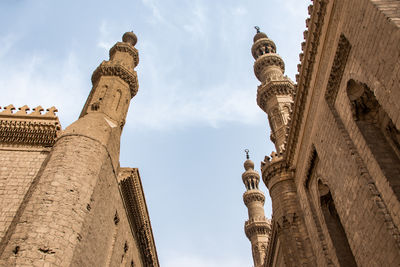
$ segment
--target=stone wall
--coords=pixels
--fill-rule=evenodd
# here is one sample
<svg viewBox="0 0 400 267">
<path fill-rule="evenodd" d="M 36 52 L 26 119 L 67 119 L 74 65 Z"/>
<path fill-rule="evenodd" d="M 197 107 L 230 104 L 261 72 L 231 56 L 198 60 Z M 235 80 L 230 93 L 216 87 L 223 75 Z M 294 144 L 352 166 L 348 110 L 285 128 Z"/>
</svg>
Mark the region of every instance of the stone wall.
<svg viewBox="0 0 400 267">
<path fill-rule="evenodd" d="M 377 1 L 359 0 L 351 1 L 337 0 L 327 2 L 325 18 L 313 70 L 305 104 L 301 127 L 299 133 L 297 148 L 293 163 L 296 168 L 296 182 L 298 194 L 315 255 L 319 266 L 332 265 L 339 265 L 339 261 L 326 222 L 321 211 L 321 204 L 318 193 L 318 180 L 328 186 L 338 214 L 357 264 L 361 266 L 394 266 L 400 263 L 399 243 L 400 209 L 399 200 L 388 180 L 387 174 L 378 161 L 384 154 L 374 154 L 357 126 L 346 89 L 349 81 L 353 80 L 368 87 L 397 129 L 400 129 L 400 45 L 400 31 L 397 24 L 400 7 L 399 1 Z M 318 163 L 314 170 L 310 173 L 314 153 L 318 154 Z M 348 48 L 350 53 L 343 53 Z M 400 172 L 396 176 L 400 180 Z M 335 91 L 332 98 L 331 90 Z"/>
<path fill-rule="evenodd" d="M 34 180 L 43 162 L 49 153 L 48 149 L 22 149 L 0 148 L 0 230 L 0 236 L 1 244 L 3 244 L 6 233 L 14 219 L 18 210 Z"/>
</svg>

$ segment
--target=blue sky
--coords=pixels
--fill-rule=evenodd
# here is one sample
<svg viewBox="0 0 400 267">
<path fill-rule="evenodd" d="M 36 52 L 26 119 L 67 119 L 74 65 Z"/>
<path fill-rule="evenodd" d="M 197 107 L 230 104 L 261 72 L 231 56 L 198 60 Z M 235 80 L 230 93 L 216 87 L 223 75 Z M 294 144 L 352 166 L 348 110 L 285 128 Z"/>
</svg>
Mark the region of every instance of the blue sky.
<svg viewBox="0 0 400 267">
<path fill-rule="evenodd" d="M 91 89 L 90 75 L 100 62 L 108 59 L 108 50 L 127 31 L 134 31 L 138 37 L 140 61 L 138 68 L 139 91 L 131 104 L 121 143 L 121 167 L 139 167 L 145 192 L 160 262 L 163 267 L 233 267 L 252 266 L 250 244 L 245 236 L 243 226 L 248 214 L 241 197 L 245 189 L 241 181 L 245 148 L 249 148 L 251 157 L 259 169 L 259 162 L 274 149 L 269 139 L 269 128 L 266 114 L 256 105 L 256 91 L 259 84 L 253 73 L 253 59 L 250 51 L 255 31 L 253 27 L 257 24 L 276 43 L 278 52 L 286 62 L 286 73 L 293 81 L 296 72 L 309 0 L 194 0 L 190 1 L 166 0 L 95 1 L 3 0 L 0 4 L 0 86 L 2 92 L 1 107 L 9 104 L 47 107 L 56 106 L 63 128 L 76 120 Z M 271 217 L 271 204 L 267 199 L 266 214 Z M 262 190 L 267 191 L 263 184 Z"/>
</svg>

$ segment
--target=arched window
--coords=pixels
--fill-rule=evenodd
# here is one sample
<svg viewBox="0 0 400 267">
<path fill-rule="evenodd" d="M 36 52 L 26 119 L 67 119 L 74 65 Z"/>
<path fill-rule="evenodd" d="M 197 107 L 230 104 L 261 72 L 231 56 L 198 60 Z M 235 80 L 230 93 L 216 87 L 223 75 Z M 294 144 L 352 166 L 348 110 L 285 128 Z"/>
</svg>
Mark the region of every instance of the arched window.
<svg viewBox="0 0 400 267">
<path fill-rule="evenodd" d="M 395 126 L 392 121 L 377 100 L 374 94 L 366 85 L 350 80 L 347 85 L 347 94 L 351 104 L 351 107 L 354 119 L 369 148 L 387 179 L 398 199 L 400 199 L 400 132 Z"/>
<path fill-rule="evenodd" d="M 116 112 L 117 111 L 119 107 L 121 99 L 122 93 L 120 89 L 119 88 L 115 94 L 114 98 L 113 107 L 115 107 Z"/>
<path fill-rule="evenodd" d="M 272 113 L 273 113 L 274 128 L 277 130 L 280 128 L 283 122 L 282 121 L 282 116 L 280 111 L 276 108 L 275 108 Z"/>
<path fill-rule="evenodd" d="M 328 186 L 324 184 L 319 179 L 318 184 L 318 190 L 321 210 L 327 229 L 335 250 L 337 258 L 339 262 L 340 266 L 357 266 L 352 252 L 348 242 L 348 239 L 345 232 L 336 209 L 331 193 Z"/>
<path fill-rule="evenodd" d="M 285 105 L 284 105 L 282 109 L 283 113 L 284 123 L 286 124 L 288 123 L 288 119 L 290 115 L 290 110 L 289 106 Z"/>
</svg>

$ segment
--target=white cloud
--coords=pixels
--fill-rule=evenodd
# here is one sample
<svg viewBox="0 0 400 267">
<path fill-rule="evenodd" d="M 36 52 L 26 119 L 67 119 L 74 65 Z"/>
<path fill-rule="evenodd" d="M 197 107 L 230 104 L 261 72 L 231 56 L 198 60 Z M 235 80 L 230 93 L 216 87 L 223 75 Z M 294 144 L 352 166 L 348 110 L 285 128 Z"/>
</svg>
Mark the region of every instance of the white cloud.
<svg viewBox="0 0 400 267">
<path fill-rule="evenodd" d="M 202 92 L 192 93 L 188 95 L 178 89 L 168 89 L 168 93 L 161 95 L 150 95 L 144 94 L 145 99 L 142 98 L 133 104 L 132 121 L 127 124 L 135 127 L 155 129 L 172 129 L 175 127 L 181 127 L 200 124 L 216 127 L 225 122 L 235 122 L 249 124 L 254 124 L 260 122 L 263 118 L 262 113 L 256 105 L 254 91 L 247 91 L 240 88 L 233 88 L 228 84 L 209 88 Z"/>
<path fill-rule="evenodd" d="M 290 15 L 300 17 L 304 17 L 304 14 L 307 10 L 307 6 L 311 3 L 310 0 L 303 1 L 295 0 L 279 0 L 279 3 L 283 3 L 283 4 L 285 8 L 290 14 Z"/>
<path fill-rule="evenodd" d="M 234 7 L 232 10 L 232 14 L 235 16 L 242 16 L 246 14 L 247 14 L 247 9 L 242 6 L 236 6 L 238 7 Z"/>
<path fill-rule="evenodd" d="M 97 44 L 97 46 L 102 48 L 108 50 L 112 47 L 114 41 L 111 36 L 111 31 L 107 22 L 108 21 L 102 21 L 100 25 L 99 30 L 100 35 L 99 40 Z"/>
<path fill-rule="evenodd" d="M 0 59 L 5 56 L 12 47 L 18 40 L 19 39 L 18 36 L 13 33 L 11 33 L 4 36 L 0 37 L 0 48 L 1 46 L 0 55 Z"/>
<path fill-rule="evenodd" d="M 62 123 L 63 128 L 76 119 L 80 111 L 77 107 L 77 99 L 83 103 L 87 92 L 83 92 L 79 89 L 86 87 L 75 56 L 72 50 L 66 58 L 60 61 L 54 60 L 50 60 L 47 55 L 35 53 L 29 57 L 18 62 L 1 60 L 0 67 L 3 71 L 0 74 L 0 88 L 2 88 L 2 100 L 1 107 L 12 103 L 16 108 L 27 104 L 31 109 L 39 105 L 46 109 L 54 105 L 59 109 L 60 113 L 59 117 Z"/>
<path fill-rule="evenodd" d="M 165 21 L 162 15 L 161 14 L 160 9 L 158 6 L 158 5 L 157 1 L 153 0 L 142 0 L 142 3 L 150 9 L 152 13 L 152 16 L 150 22 L 154 23 L 155 24 L 161 22 L 165 23 Z"/>
<path fill-rule="evenodd" d="M 207 26 L 206 11 L 206 7 L 196 2 L 193 7 L 192 11 L 188 19 L 187 18 L 188 23 L 186 23 L 183 27 L 187 32 L 191 33 L 192 36 L 197 38 L 202 37 L 204 37 L 206 32 Z"/>
</svg>

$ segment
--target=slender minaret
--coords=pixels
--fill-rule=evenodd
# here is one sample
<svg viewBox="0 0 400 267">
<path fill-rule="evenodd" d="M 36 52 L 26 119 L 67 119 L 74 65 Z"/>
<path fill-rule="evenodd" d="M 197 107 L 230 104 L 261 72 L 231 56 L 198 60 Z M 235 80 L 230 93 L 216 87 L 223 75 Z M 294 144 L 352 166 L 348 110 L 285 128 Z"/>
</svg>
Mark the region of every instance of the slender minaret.
<svg viewBox="0 0 400 267">
<path fill-rule="evenodd" d="M 284 155 L 287 130 L 294 90 L 294 84 L 289 78 L 283 75 L 285 69 L 283 60 L 276 52 L 276 46 L 274 42 L 268 38 L 266 34 L 259 31 L 257 26 L 257 32 L 253 39 L 252 54 L 255 59 L 254 68 L 255 75 L 261 83 L 257 92 L 257 102 L 261 109 L 267 113 L 271 130 L 271 141 L 275 143 L 276 153 L 272 151 L 271 158 L 267 156 L 261 166 L 262 178 L 269 191 L 271 197 L 273 214 L 272 221 L 273 228 L 277 231 L 285 266 L 315 266 L 311 244 L 308 238 L 294 180 L 293 169 L 287 165 Z M 272 267 L 272 263 L 267 261 L 266 264 Z"/>
<path fill-rule="evenodd" d="M 254 163 L 249 158 L 249 152 L 246 148 L 246 160 L 244 164 L 245 171 L 242 175 L 242 179 L 247 191 L 243 195 L 244 202 L 248 209 L 248 214 L 249 218 L 245 223 L 245 232 L 251 243 L 252 247 L 252 252 L 254 264 L 255 267 L 259 267 L 263 266 L 270 234 L 271 227 L 270 222 L 265 216 L 264 209 L 265 197 L 262 191 L 258 189 L 260 178 L 259 174 L 254 169 Z"/>
<path fill-rule="evenodd" d="M 291 108 L 291 104 L 293 100 L 294 84 L 288 77 L 283 75 L 285 68 L 284 62 L 280 56 L 276 52 L 276 44 L 264 33 L 260 32 L 258 27 L 256 27 L 257 33 L 253 38 L 252 54 L 255 59 L 254 68 L 255 75 L 261 83 L 257 92 L 257 103 L 263 111 L 267 113 L 271 130 L 271 140 L 275 145 L 277 153 L 283 152 L 285 148 L 286 125 L 287 125 Z"/>
<path fill-rule="evenodd" d="M 62 132 L 56 141 L 30 188 L 14 220 L 0 246 L 0 266 L 87 266 L 81 263 L 93 256 L 106 263 L 112 231 L 98 232 L 105 223 L 114 223 L 105 219 L 115 217 L 115 200 L 109 192 L 117 185 L 119 166 L 119 156 L 120 138 L 131 99 L 136 95 L 138 88 L 137 74 L 134 69 L 139 61 L 138 52 L 135 46 L 137 38 L 131 31 L 123 35 L 122 42 L 117 42 L 110 50 L 110 60 L 102 62 L 92 75 L 93 87 L 79 118 Z M 109 198 L 109 205 L 102 206 L 105 198 Z M 96 247 L 86 245 L 92 243 Z"/>
</svg>

